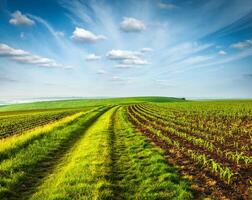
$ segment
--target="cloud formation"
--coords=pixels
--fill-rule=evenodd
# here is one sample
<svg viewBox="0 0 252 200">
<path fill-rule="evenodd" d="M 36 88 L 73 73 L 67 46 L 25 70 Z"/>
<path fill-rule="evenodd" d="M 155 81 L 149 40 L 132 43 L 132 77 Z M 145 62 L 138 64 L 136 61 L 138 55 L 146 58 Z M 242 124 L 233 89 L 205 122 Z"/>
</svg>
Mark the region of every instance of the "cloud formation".
<svg viewBox="0 0 252 200">
<path fill-rule="evenodd" d="M 79 27 L 76 27 L 71 37 L 73 39 L 77 41 L 89 43 L 93 43 L 103 40 L 107 39 L 106 38 L 106 37 L 102 35 L 96 35 L 93 33 L 89 31 Z"/>
<path fill-rule="evenodd" d="M 157 4 L 160 9 L 164 9 L 169 10 L 176 8 L 177 8 L 177 6 L 171 3 L 166 3 L 160 2 Z"/>
<path fill-rule="evenodd" d="M 115 67 L 119 69 L 128 69 L 133 68 L 136 66 L 124 64 L 117 64 Z"/>
<path fill-rule="evenodd" d="M 140 32 L 146 29 L 146 26 L 143 21 L 133 18 L 129 17 L 124 17 L 123 20 L 120 25 L 121 30 L 122 30 L 126 32 Z"/>
<path fill-rule="evenodd" d="M 10 58 L 10 59 L 20 63 L 31 64 L 33 64 L 42 67 L 46 67 L 50 68 L 55 67 L 66 68 L 70 68 L 69 66 L 65 66 L 61 64 L 58 64 L 55 60 L 43 57 L 36 55 L 31 54 L 31 53 L 20 49 L 16 49 L 9 46 L 5 44 L 1 44 L 0 42 L 0 56 L 2 56 Z"/>
<path fill-rule="evenodd" d="M 145 47 L 147 48 L 142 48 L 140 51 L 144 53 L 148 52 L 152 52 L 154 50 L 151 48 Z"/>
<path fill-rule="evenodd" d="M 109 59 L 116 60 L 132 59 L 136 59 L 142 55 L 142 54 L 136 51 L 132 51 L 120 50 L 111 50 L 107 55 Z"/>
<path fill-rule="evenodd" d="M 116 60 L 118 63 L 119 64 L 118 67 L 124 67 L 134 65 L 145 65 L 149 64 L 148 61 L 145 60 L 142 53 L 137 51 L 133 51 L 119 50 L 112 50 L 107 53 L 107 57 L 111 60 Z"/>
<path fill-rule="evenodd" d="M 23 25 L 30 26 L 35 24 L 35 22 L 31 19 L 27 17 L 27 16 L 23 14 L 18 10 L 11 14 L 12 18 L 9 21 L 10 24 L 15 25 Z"/>
<path fill-rule="evenodd" d="M 252 46 L 252 39 L 248 40 L 236 43 L 232 44 L 231 47 L 237 49 L 244 49 L 244 48 Z"/>
<path fill-rule="evenodd" d="M 200 55 L 196 56 L 192 56 L 186 59 L 179 63 L 180 65 L 185 66 L 196 65 L 202 63 L 204 63 L 212 59 L 213 57 L 205 55 Z"/>
<path fill-rule="evenodd" d="M 225 51 L 221 50 L 217 53 L 220 55 L 226 55 L 227 53 Z"/>
<path fill-rule="evenodd" d="M 99 70 L 95 73 L 101 75 L 107 74 L 107 71 L 103 70 Z"/>
<path fill-rule="evenodd" d="M 101 56 L 98 56 L 94 54 L 89 54 L 88 56 L 87 54 L 86 61 L 94 61 L 102 59 L 101 58 Z"/>
</svg>

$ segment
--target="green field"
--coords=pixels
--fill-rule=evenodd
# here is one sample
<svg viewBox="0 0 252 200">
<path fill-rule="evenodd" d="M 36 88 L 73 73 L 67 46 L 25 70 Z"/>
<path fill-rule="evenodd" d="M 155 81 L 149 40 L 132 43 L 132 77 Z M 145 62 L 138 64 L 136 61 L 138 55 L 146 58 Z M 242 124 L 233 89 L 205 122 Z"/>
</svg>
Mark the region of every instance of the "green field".
<svg viewBox="0 0 252 200">
<path fill-rule="evenodd" d="M 120 104 L 125 104 L 149 102 L 173 102 L 184 101 L 184 99 L 168 97 L 126 97 L 124 98 L 118 98 L 96 99 L 85 99 L 67 100 L 53 101 L 49 101 L 30 103 L 16 104 L 4 106 L 0 107 L 0 111 L 12 111 L 19 110 L 17 111 L 23 110 L 23 111 L 27 110 L 42 109 L 57 109 L 76 108 L 80 108 L 89 106 L 93 107 L 94 106 L 115 105 Z"/>
<path fill-rule="evenodd" d="M 0 199 L 6 200 L 13 199 L 55 200 L 64 199 L 170 199 L 178 200 L 195 199 L 251 199 L 252 187 L 252 100 L 188 101 L 183 99 L 164 97 L 134 97 L 132 98 L 91 99 L 71 100 L 8 105 L 0 108 Z"/>
</svg>

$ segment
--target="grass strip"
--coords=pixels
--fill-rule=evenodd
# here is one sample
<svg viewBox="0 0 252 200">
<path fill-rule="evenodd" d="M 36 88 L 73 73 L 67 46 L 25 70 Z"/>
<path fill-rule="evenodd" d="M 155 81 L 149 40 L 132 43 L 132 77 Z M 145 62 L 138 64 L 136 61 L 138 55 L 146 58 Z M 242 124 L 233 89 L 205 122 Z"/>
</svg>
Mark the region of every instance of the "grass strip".
<svg viewBox="0 0 252 200">
<path fill-rule="evenodd" d="M 53 129 L 46 134 L 30 143 L 24 148 L 20 149 L 20 151 L 9 158 L 0 163 L 0 199 L 19 199 L 23 198 L 26 199 L 26 193 L 29 194 L 42 178 L 48 174 L 53 168 L 53 167 L 57 162 L 67 151 L 80 137 L 85 129 L 97 119 L 101 114 L 105 112 L 108 108 L 104 108 L 90 113 L 82 116 L 77 120 L 73 123 Z"/>
<path fill-rule="evenodd" d="M 80 112 L 64 118 L 55 122 L 35 128 L 35 129 L 22 133 L 24 134 L 10 136 L 10 137 L 0 140 L 0 162 L 12 156 L 16 153 L 21 149 L 24 148 L 33 142 L 41 137 L 45 134 L 49 134 L 50 133 L 54 130 L 64 126 L 69 125 L 75 122 L 80 117 L 87 114 L 93 111 L 89 111 L 85 112 Z"/>
<path fill-rule="evenodd" d="M 113 175 L 114 183 L 115 199 L 172 199 L 180 200 L 191 199 L 192 195 L 189 190 L 189 186 L 186 181 L 180 180 L 174 167 L 168 165 L 164 157 L 165 156 L 164 151 L 150 143 L 141 133 L 137 132 L 128 120 L 125 109 L 121 107 L 116 114 L 114 122 L 114 131 L 115 135 L 113 144 L 114 148 L 114 155 L 112 159 L 113 163 Z"/>
<path fill-rule="evenodd" d="M 43 183 L 33 195 L 30 199 L 37 200 L 37 199 L 44 200 L 62 199 L 66 200 L 83 199 L 113 199 L 113 195 L 112 184 L 110 179 L 111 167 L 110 144 L 111 120 L 117 108 L 114 107 L 101 116 L 90 128 L 88 128 L 83 136 L 72 148 L 68 154 L 56 168 L 52 174 L 44 179 Z"/>
</svg>

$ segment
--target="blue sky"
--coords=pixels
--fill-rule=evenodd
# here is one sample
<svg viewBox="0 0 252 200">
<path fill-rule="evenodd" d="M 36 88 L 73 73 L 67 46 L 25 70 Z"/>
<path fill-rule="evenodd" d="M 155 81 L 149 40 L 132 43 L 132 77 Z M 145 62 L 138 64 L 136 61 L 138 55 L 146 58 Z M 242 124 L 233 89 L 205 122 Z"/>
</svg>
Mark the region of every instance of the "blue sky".
<svg viewBox="0 0 252 200">
<path fill-rule="evenodd" d="M 149 95 L 188 97 L 223 98 L 252 98 L 252 0 L 211 0 L 207 1 L 195 0 L 117 0 L 35 0 L 0 0 L 0 99 L 22 97 L 58 97 L 81 96 L 85 97 L 108 96 L 138 96 Z"/>
</svg>

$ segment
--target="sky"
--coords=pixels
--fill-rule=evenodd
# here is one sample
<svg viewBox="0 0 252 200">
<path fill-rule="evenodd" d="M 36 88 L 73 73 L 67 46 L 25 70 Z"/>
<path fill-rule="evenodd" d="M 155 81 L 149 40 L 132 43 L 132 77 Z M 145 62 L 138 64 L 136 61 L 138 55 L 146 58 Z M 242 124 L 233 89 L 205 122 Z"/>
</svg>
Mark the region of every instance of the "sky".
<svg viewBox="0 0 252 200">
<path fill-rule="evenodd" d="M 60 97 L 105 97 L 138 96 L 168 96 L 192 98 L 252 98 L 252 0 L 210 0 L 206 1 L 198 0 L 70 0 L 0 0 L 0 100 L 17 98 Z"/>
</svg>

